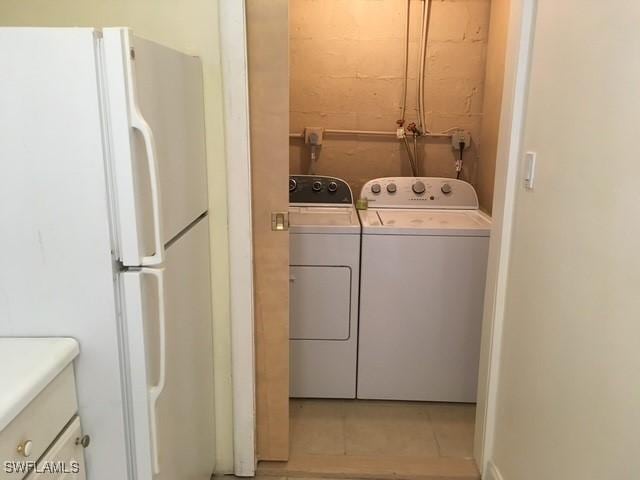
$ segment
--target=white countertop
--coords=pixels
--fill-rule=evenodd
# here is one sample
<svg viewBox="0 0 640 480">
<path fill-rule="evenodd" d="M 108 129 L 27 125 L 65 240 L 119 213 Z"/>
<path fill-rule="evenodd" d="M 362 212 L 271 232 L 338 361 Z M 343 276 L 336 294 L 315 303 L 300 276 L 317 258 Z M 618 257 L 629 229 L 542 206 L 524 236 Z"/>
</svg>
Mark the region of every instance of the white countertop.
<svg viewBox="0 0 640 480">
<path fill-rule="evenodd" d="M 79 354 L 79 345 L 76 340 L 69 338 L 0 338 L 0 432 Z"/>
</svg>

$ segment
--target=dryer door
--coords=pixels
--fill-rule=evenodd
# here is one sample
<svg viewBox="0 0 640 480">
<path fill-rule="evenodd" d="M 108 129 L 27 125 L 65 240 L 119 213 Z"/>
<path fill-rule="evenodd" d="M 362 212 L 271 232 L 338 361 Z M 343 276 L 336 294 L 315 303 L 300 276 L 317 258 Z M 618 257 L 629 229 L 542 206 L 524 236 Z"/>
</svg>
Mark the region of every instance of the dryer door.
<svg viewBox="0 0 640 480">
<path fill-rule="evenodd" d="M 346 266 L 290 266 L 290 340 L 345 340 L 349 338 L 350 325 L 351 293 L 351 269 Z"/>
</svg>

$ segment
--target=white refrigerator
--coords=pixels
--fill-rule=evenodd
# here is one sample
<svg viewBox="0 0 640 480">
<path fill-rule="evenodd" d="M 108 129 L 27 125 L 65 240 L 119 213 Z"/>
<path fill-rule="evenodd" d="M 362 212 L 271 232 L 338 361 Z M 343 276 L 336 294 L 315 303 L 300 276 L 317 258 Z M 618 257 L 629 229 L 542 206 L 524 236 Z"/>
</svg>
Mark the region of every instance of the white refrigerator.
<svg viewBox="0 0 640 480">
<path fill-rule="evenodd" d="M 200 60 L 135 36 L 126 28 L 0 28 L 0 307 L 0 336 L 73 336 L 82 346 L 76 370 L 81 422 L 93 441 L 86 451 L 88 480 L 208 480 L 214 469 L 213 366 L 208 210 L 206 172 L 202 74 Z"/>
</svg>

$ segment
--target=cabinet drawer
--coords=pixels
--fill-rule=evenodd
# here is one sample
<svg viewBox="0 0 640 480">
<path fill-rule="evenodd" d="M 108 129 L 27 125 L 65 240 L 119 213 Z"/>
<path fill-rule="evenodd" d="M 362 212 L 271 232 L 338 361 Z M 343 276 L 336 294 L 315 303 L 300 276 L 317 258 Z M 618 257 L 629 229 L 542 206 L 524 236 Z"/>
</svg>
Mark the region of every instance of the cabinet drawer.
<svg viewBox="0 0 640 480">
<path fill-rule="evenodd" d="M 76 416 L 74 419 L 56 441 L 38 462 L 36 471 L 27 476 L 25 480 L 86 480 L 86 475 L 83 448 L 79 443 L 82 433 L 80 419 Z"/>
<path fill-rule="evenodd" d="M 5 467 L 5 462 L 35 462 L 47 449 L 78 410 L 73 368 L 70 364 L 0 433 L 0 479 L 19 479 L 21 475 L 14 473 L 9 473 Z M 30 441 L 30 451 L 28 456 L 23 455 L 17 450 L 20 445 Z"/>
</svg>

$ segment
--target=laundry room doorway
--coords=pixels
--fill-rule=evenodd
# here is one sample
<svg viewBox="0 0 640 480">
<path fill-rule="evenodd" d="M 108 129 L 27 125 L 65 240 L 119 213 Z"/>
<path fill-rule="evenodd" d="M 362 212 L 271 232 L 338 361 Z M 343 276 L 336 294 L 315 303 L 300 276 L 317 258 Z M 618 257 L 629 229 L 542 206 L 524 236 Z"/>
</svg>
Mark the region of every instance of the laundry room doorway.
<svg viewBox="0 0 640 480">
<path fill-rule="evenodd" d="M 390 154 L 386 165 L 401 168 L 383 174 L 411 176 L 401 156 L 377 138 L 362 152 L 359 137 L 377 137 L 380 130 L 337 130 L 335 141 L 348 148 L 341 158 L 329 158 L 331 149 L 316 144 L 318 138 L 291 129 L 293 116 L 303 117 L 305 112 L 292 113 L 290 82 L 295 75 L 289 67 L 295 53 L 291 49 L 290 4 L 299 0 L 277 0 L 269 2 L 246 0 L 246 29 L 248 77 L 248 109 L 250 117 L 253 272 L 253 330 L 234 337 L 234 346 L 250 338 L 255 348 L 255 410 L 235 409 L 234 416 L 255 419 L 255 442 L 258 473 L 282 475 L 306 474 L 333 475 L 391 475 L 403 466 L 407 475 L 428 472 L 476 477 L 483 458 L 485 413 L 491 408 L 490 368 L 492 332 L 489 328 L 482 354 L 478 409 L 474 404 L 444 404 L 402 401 L 306 398 L 290 399 L 289 330 L 289 252 L 287 180 L 290 173 L 317 174 L 315 161 L 323 158 L 338 162 L 349 155 L 349 147 L 366 158 L 367 149 L 389 150 Z M 504 104 L 500 91 L 494 97 L 493 114 L 496 124 L 493 156 L 498 148 L 497 126 L 501 114 L 506 115 L 508 131 L 521 114 L 513 108 L 523 85 L 515 85 L 527 71 L 516 59 L 528 53 L 528 45 L 520 36 L 521 22 L 531 22 L 531 11 L 521 10 L 525 0 L 511 2 L 494 0 L 490 4 L 505 7 L 492 10 L 503 24 L 501 38 L 503 59 L 494 58 L 499 77 L 506 79 Z M 494 175 L 490 174 L 490 193 L 484 192 L 484 198 L 497 198 L 492 212 L 499 231 L 510 227 L 504 215 L 508 169 L 504 166 L 496 175 L 496 196 L 492 195 Z M 492 318 L 500 249 L 490 252 L 487 315 Z M 442 135 L 432 135 L 429 150 L 451 152 L 452 136 L 444 129 Z M 354 173 L 360 167 L 344 164 L 353 172 L 352 186 L 355 199 L 362 185 L 372 177 L 369 173 Z M 319 118 L 325 119 L 324 132 L 330 134 L 341 119 L 329 115 L 308 119 L 307 127 L 317 127 Z M 480 177 L 473 159 L 467 161 L 460 174 L 478 183 Z M 306 22 L 323 21 L 349 27 L 344 18 L 302 15 Z M 246 368 L 234 357 L 234 390 Z M 511 32 L 510 56 L 505 73 L 504 53 L 508 28 Z M 455 170 L 427 171 L 423 175 L 456 177 Z M 232 312 L 245 297 L 234 298 L 233 257 L 232 252 Z M 516 144 L 502 139 L 503 158 L 507 157 Z M 246 446 L 249 436 L 236 438 L 236 456 Z M 365 2 L 354 0 L 352 4 L 367 5 L 371 9 L 394 2 Z M 307 100 L 322 102 L 322 95 L 306 88 Z M 327 61 L 326 51 L 317 51 L 320 63 Z M 309 28 L 297 30 L 299 37 L 304 37 Z M 230 190 L 243 183 L 230 181 Z M 453 161 L 444 169 L 455 168 L 458 162 Z M 338 87 L 342 82 L 338 76 L 332 80 Z M 410 3 L 414 9 L 422 3 L 416 0 Z M 236 175 L 235 166 L 230 166 L 230 175 Z M 477 155 L 479 144 L 473 143 L 472 147 Z M 459 143 L 459 150 L 465 151 L 465 144 Z M 234 406 L 239 402 L 234 392 Z M 312 2 L 317 7 L 326 3 Z M 401 152 L 404 146 L 396 143 Z M 307 163 L 297 161 L 307 158 Z"/>
</svg>

